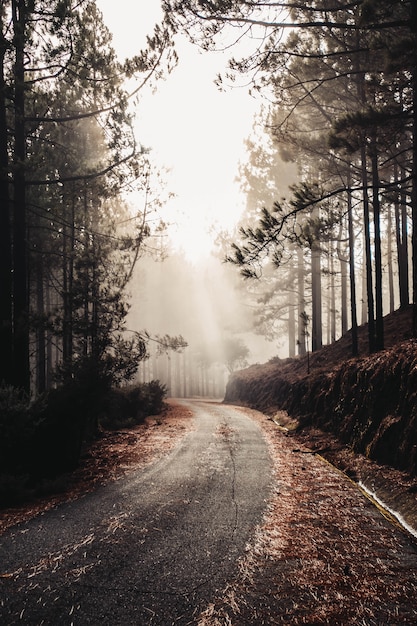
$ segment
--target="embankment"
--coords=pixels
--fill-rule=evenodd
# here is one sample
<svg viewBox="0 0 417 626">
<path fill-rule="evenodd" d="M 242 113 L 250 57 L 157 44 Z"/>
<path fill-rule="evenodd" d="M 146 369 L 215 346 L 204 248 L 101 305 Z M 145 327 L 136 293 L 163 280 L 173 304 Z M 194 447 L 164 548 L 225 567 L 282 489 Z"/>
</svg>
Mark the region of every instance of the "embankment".
<svg viewBox="0 0 417 626">
<path fill-rule="evenodd" d="M 275 359 L 264 365 L 256 365 L 232 374 L 227 386 L 225 402 L 243 404 L 272 415 L 279 410 L 284 410 L 299 422 L 299 428 L 314 427 L 334 435 L 343 443 L 372 460 L 406 472 L 413 476 L 417 475 L 417 341 L 412 339 L 402 340 L 408 331 L 409 311 L 392 314 L 385 322 L 390 331 L 387 335 L 388 348 L 378 353 L 357 358 L 345 358 L 349 353 L 349 337 L 344 337 L 339 342 L 307 357 L 283 360 Z M 366 335 L 366 326 L 361 331 L 361 341 Z"/>
</svg>

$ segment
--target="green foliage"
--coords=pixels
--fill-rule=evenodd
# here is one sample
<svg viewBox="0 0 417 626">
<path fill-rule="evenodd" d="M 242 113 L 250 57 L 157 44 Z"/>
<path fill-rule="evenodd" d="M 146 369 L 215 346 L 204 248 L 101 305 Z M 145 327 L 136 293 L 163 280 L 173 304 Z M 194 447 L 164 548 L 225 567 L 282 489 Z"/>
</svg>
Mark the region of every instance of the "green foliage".
<svg viewBox="0 0 417 626">
<path fill-rule="evenodd" d="M 137 424 L 142 423 L 147 416 L 158 414 L 162 411 L 167 391 L 166 387 L 156 380 L 150 382 L 137 385 L 133 385 L 117 389 L 113 389 L 108 395 L 107 401 L 100 418 L 100 425 L 105 428 L 112 429 L 131 427 Z"/>
<path fill-rule="evenodd" d="M 311 211 L 317 205 L 325 206 L 326 194 L 317 183 L 302 183 L 291 187 L 292 195 L 289 201 L 275 202 L 271 210 L 264 207 L 257 224 L 253 227 L 240 228 L 239 234 L 244 243 L 231 243 L 233 255 L 226 257 L 225 261 L 238 266 L 243 278 L 259 278 L 267 259 L 271 259 L 273 265 L 277 268 L 284 264 L 288 257 L 290 243 L 310 248 L 322 241 L 328 240 L 332 234 L 332 230 L 340 218 L 335 212 L 328 209 L 324 217 L 315 216 Z"/>
</svg>

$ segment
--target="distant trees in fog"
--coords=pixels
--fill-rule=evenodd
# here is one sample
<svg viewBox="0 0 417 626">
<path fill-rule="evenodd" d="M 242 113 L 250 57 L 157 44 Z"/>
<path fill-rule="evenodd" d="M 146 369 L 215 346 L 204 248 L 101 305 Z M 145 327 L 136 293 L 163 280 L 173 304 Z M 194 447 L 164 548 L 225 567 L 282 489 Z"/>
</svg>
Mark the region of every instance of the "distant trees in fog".
<svg viewBox="0 0 417 626">
<path fill-rule="evenodd" d="M 128 328 L 146 328 L 150 336 L 147 349 L 148 357 L 140 363 L 137 380 L 141 382 L 148 382 L 158 379 L 166 386 L 170 397 L 199 396 L 223 397 L 229 373 L 248 364 L 248 359 L 253 357 L 247 344 L 246 334 L 252 330 L 252 318 L 251 311 L 242 310 L 243 294 L 234 288 L 240 285 L 240 280 L 233 269 L 224 264 L 221 253 L 208 259 L 202 265 L 189 263 L 180 253 L 171 250 L 162 263 L 147 257 L 136 268 L 133 280 L 137 286 L 132 299 L 132 307 L 128 317 Z"/>
</svg>

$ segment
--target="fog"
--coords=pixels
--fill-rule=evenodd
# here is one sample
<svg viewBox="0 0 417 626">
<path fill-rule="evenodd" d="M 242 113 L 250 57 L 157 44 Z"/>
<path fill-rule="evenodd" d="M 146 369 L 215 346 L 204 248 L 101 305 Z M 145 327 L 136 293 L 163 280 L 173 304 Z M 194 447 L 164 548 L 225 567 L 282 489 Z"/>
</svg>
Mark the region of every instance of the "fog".
<svg viewBox="0 0 417 626">
<path fill-rule="evenodd" d="M 127 325 L 130 330 L 141 332 L 145 331 L 150 335 L 149 346 L 150 357 L 139 367 L 138 380 L 145 382 L 154 379 L 160 379 L 168 388 L 168 395 L 177 396 L 200 395 L 218 397 L 223 397 L 230 370 L 258 362 L 264 362 L 278 353 L 276 346 L 253 332 L 253 311 L 248 305 L 245 286 L 236 269 L 223 263 L 222 259 L 213 255 L 197 263 L 190 263 L 181 252 L 172 252 L 163 262 L 145 256 L 138 261 L 133 275 L 131 306 Z M 157 339 L 167 335 L 173 337 L 182 336 L 187 343 L 187 347 L 177 352 L 161 346 Z"/>
<path fill-rule="evenodd" d="M 228 186 L 220 185 L 216 193 L 225 197 L 218 203 L 223 209 L 222 229 L 215 226 L 217 217 L 199 205 L 196 198 L 193 220 L 176 210 L 175 198 L 166 200 L 168 190 L 160 180 L 147 179 L 146 198 L 142 203 L 136 197 L 136 207 L 141 207 L 153 224 L 152 231 L 157 237 L 144 245 L 152 254 L 144 252 L 136 264 L 131 283 L 131 308 L 127 322 L 129 330 L 149 334 L 148 348 L 149 358 L 140 365 L 137 379 L 142 382 L 158 379 L 166 385 L 170 396 L 204 396 L 223 397 L 228 377 L 232 371 L 257 363 L 264 363 L 274 356 L 288 357 L 288 332 L 282 286 L 276 287 L 276 268 L 265 268 L 263 281 L 245 281 L 235 266 L 224 262 L 224 256 L 232 254 L 231 241 L 239 242 L 239 225 L 255 225 L 262 207 L 271 207 L 274 201 L 288 193 L 289 186 L 295 182 L 298 173 L 294 164 L 283 162 L 277 150 L 263 128 L 262 120 L 258 120 L 245 144 L 232 183 L 236 191 L 233 203 L 227 195 Z M 169 347 L 169 338 L 184 338 L 188 346 L 176 351 Z M 262 169 L 256 164 L 260 154 L 268 157 L 268 167 Z M 161 231 L 156 225 L 161 218 L 166 225 Z M 235 220 L 233 229 L 226 222 L 234 216 Z M 181 194 L 178 201 L 185 202 Z"/>
</svg>

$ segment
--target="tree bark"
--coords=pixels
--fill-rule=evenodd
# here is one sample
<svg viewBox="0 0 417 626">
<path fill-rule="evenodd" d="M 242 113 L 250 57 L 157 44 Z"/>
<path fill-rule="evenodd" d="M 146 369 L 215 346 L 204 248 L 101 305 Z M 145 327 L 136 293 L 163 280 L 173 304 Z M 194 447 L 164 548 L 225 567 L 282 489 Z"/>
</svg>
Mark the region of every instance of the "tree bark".
<svg viewBox="0 0 417 626">
<path fill-rule="evenodd" d="M 400 298 L 401 306 L 405 307 L 409 305 L 410 299 L 409 270 L 409 252 L 408 229 L 407 200 L 407 195 L 403 186 L 400 195 L 400 199 L 401 209 L 400 213 L 401 217 L 401 290 L 401 300 Z"/>
<path fill-rule="evenodd" d="M 36 391 L 39 393 L 43 393 L 46 389 L 46 334 L 44 321 L 44 313 L 45 309 L 44 298 L 44 278 L 43 257 L 41 252 L 39 252 L 39 256 L 36 260 L 35 270 L 36 274 L 36 307 L 38 320 L 36 330 Z"/>
<path fill-rule="evenodd" d="M 336 305 L 335 282 L 335 274 L 334 265 L 333 246 L 331 241 L 330 246 L 330 313 L 331 317 L 330 324 L 330 339 L 331 343 L 336 342 Z"/>
<path fill-rule="evenodd" d="M 389 312 L 391 313 L 395 310 L 394 293 L 393 261 L 393 256 L 392 251 L 393 247 L 392 242 L 392 232 L 393 228 L 392 219 L 392 209 L 391 204 L 388 204 L 387 209 L 387 264 L 388 280 L 389 302 Z"/>
<path fill-rule="evenodd" d="M 375 352 L 375 328 L 374 305 L 372 269 L 371 250 L 370 223 L 368 185 L 368 179 L 365 140 L 361 147 L 361 167 L 363 194 L 364 233 L 365 237 L 366 288 L 368 320 L 368 335 L 369 353 Z"/>
<path fill-rule="evenodd" d="M 72 254 L 71 249 L 70 219 L 68 212 L 68 194 L 64 192 L 62 196 L 63 208 L 63 227 L 62 236 L 63 240 L 62 247 L 62 284 L 63 312 L 62 345 L 63 353 L 63 360 L 66 370 L 71 370 L 72 354 L 72 318 L 71 295 L 71 269 L 70 267 Z"/>
<path fill-rule="evenodd" d="M 370 154 L 371 158 L 372 174 L 372 198 L 374 222 L 374 245 L 375 267 L 375 338 L 374 349 L 377 351 L 384 349 L 384 334 L 383 311 L 382 276 L 382 262 L 381 239 L 380 212 L 380 206 L 379 193 L 380 185 L 378 169 L 378 158 L 376 128 L 374 127 L 371 132 Z"/>
<path fill-rule="evenodd" d="M 358 335 L 357 312 L 355 273 L 355 246 L 353 222 L 353 217 L 352 212 L 353 208 L 352 204 L 351 177 L 351 169 L 349 165 L 347 187 L 348 201 L 348 225 L 349 247 L 349 265 L 350 287 L 351 315 L 352 356 L 358 356 Z"/>
<path fill-rule="evenodd" d="M 1 351 L 0 366 L 0 382 L 11 383 L 12 343 L 12 258 L 9 187 L 8 174 L 9 168 L 8 145 L 8 132 L 6 112 L 6 87 L 4 62 L 7 43 L 3 35 L 4 24 L 0 21 L 0 153 L 0 347 Z"/>
<path fill-rule="evenodd" d="M 289 357 L 294 357 L 296 353 L 295 322 L 295 311 L 294 292 L 290 285 L 288 296 L 288 353 Z"/>
<path fill-rule="evenodd" d="M 306 354 L 306 341 L 304 317 L 305 311 L 305 286 L 304 282 L 305 278 L 303 252 L 301 248 L 297 246 L 297 274 L 298 296 L 298 338 L 299 355 L 302 356 Z"/>
<path fill-rule="evenodd" d="M 13 358 L 12 362 L 13 382 L 16 387 L 22 388 L 29 392 L 30 388 L 29 345 L 29 305 L 28 282 L 28 263 L 26 209 L 25 171 L 26 151 L 25 122 L 25 78 L 24 61 L 25 39 L 25 0 L 12 0 L 12 14 L 14 33 L 15 59 L 14 70 L 14 172 L 13 221 Z"/>
<path fill-rule="evenodd" d="M 323 346 L 322 337 L 322 300 L 321 277 L 321 254 L 320 241 L 314 240 L 311 247 L 311 274 L 312 296 L 312 353 L 318 350 Z M 313 218 L 316 213 L 316 208 L 313 211 Z"/>
<path fill-rule="evenodd" d="M 412 120 L 412 185 L 411 198 L 412 220 L 412 265 L 413 269 L 412 284 L 412 329 L 413 337 L 417 338 L 417 70 L 414 65 L 412 73 L 413 111 Z M 411 2 L 411 31 L 413 38 L 413 50 L 415 55 L 417 48 L 417 4 L 415 0 Z"/>
<path fill-rule="evenodd" d="M 341 303 L 341 333 L 342 337 L 348 330 L 348 298 L 347 293 L 348 289 L 347 284 L 347 275 L 348 259 L 346 255 L 346 250 L 342 250 L 342 239 L 345 237 L 344 232 L 346 227 L 344 218 L 340 225 L 338 242 L 337 243 L 337 252 L 340 265 L 341 283 L 341 295 L 340 299 Z"/>
</svg>

